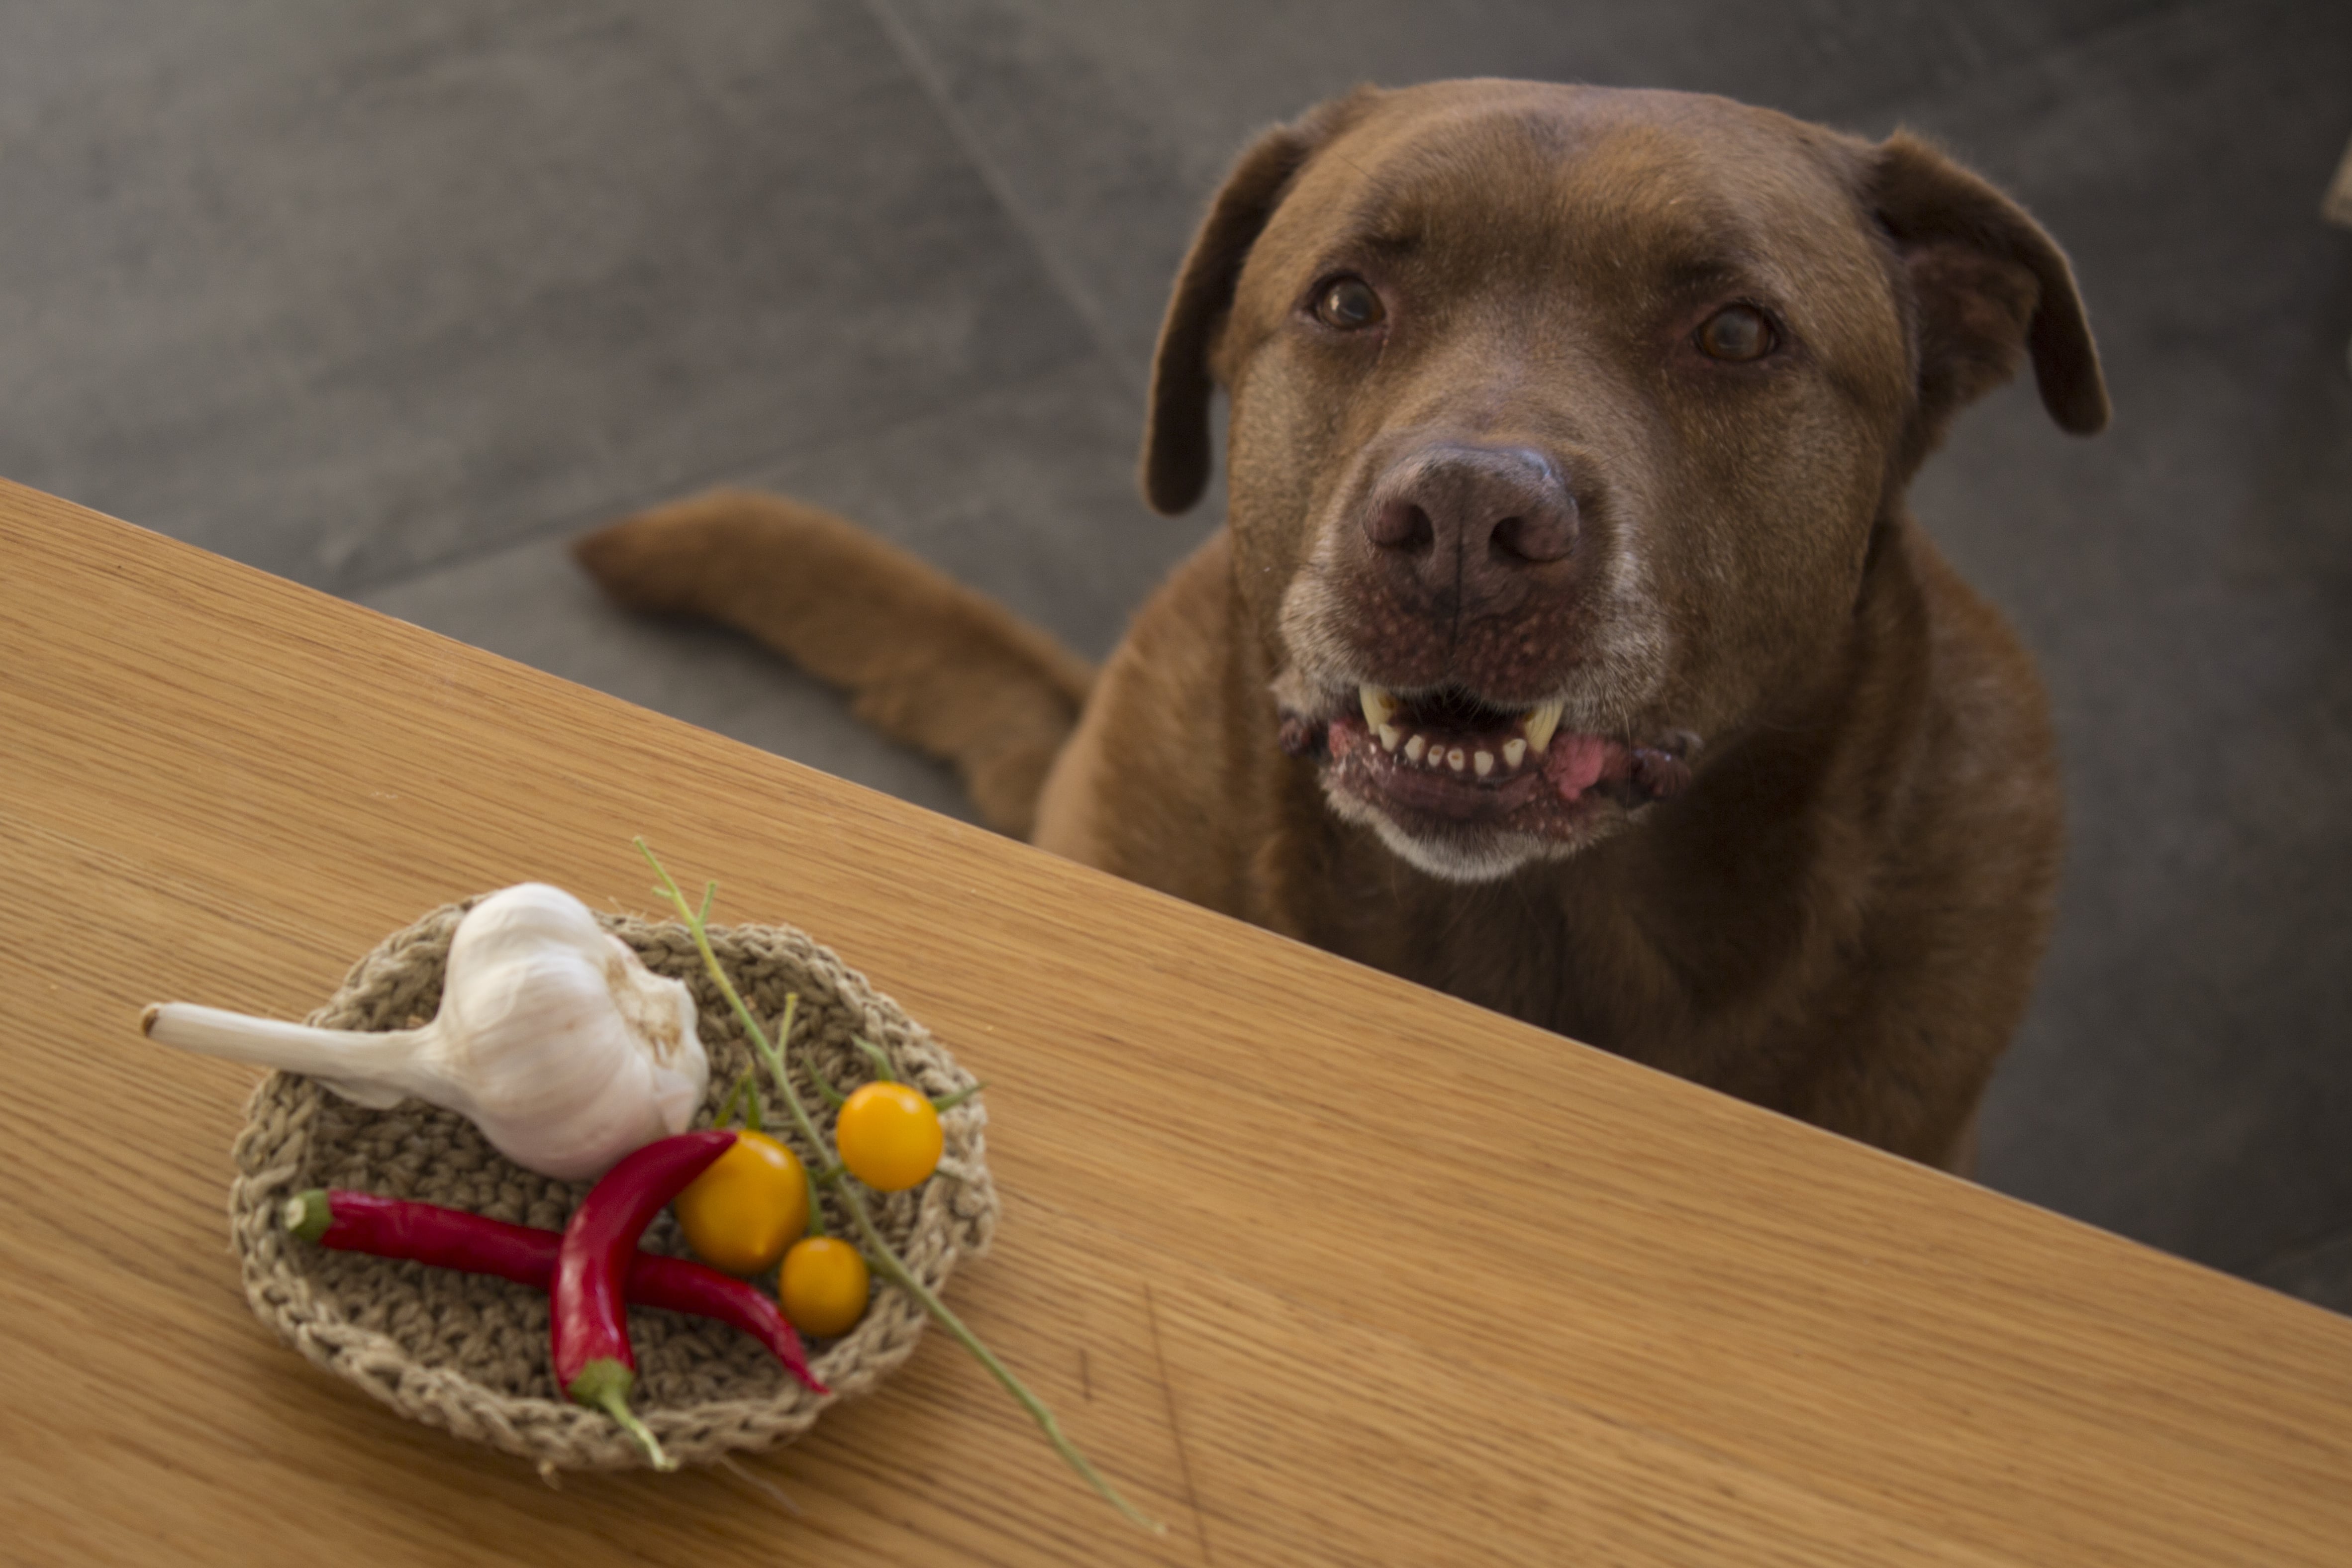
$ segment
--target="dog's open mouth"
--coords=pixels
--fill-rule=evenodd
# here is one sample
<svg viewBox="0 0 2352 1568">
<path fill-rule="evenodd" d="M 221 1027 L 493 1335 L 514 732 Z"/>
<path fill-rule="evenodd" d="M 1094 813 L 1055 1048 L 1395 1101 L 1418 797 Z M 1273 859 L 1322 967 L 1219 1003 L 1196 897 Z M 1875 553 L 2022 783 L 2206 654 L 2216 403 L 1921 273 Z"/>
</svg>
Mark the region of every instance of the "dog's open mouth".
<svg viewBox="0 0 2352 1568">
<path fill-rule="evenodd" d="M 1611 806 L 1628 809 L 1678 794 L 1689 782 L 1689 768 L 1678 751 L 1559 729 L 1564 706 L 1558 700 L 1515 711 L 1497 707 L 1455 688 L 1402 697 L 1369 683 L 1359 688 L 1357 707 L 1322 723 L 1286 718 L 1285 747 L 1297 752 L 1323 752 L 1327 786 L 1374 807 L 1405 829 L 1483 826 L 1547 838 L 1574 838 Z"/>
</svg>

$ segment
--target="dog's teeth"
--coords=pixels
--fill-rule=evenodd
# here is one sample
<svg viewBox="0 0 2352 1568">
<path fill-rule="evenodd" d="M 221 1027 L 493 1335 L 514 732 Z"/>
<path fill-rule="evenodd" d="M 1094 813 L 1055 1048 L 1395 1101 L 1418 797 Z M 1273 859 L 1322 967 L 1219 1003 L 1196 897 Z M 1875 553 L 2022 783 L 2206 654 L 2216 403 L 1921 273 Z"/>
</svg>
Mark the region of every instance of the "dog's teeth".
<svg viewBox="0 0 2352 1568">
<path fill-rule="evenodd" d="M 1538 755 L 1544 754 L 1561 718 L 1565 701 L 1556 700 L 1538 707 L 1524 717 L 1522 723 L 1529 750 Z"/>
<path fill-rule="evenodd" d="M 1482 779 L 1486 777 L 1493 772 L 1496 759 L 1493 753 L 1481 749 L 1474 754 L 1473 762 L 1475 774 Z"/>
<path fill-rule="evenodd" d="M 1382 723 L 1376 727 L 1378 735 L 1383 749 L 1392 752 L 1397 749 L 1400 738 L 1399 732 L 1392 725 Z"/>
<path fill-rule="evenodd" d="M 1527 742 L 1521 739 L 1515 738 L 1504 743 L 1503 759 L 1507 769 L 1517 769 L 1524 760 L 1528 749 Z"/>
<path fill-rule="evenodd" d="M 1403 748 L 1403 753 L 1408 761 L 1416 764 L 1420 763 L 1426 749 L 1427 743 L 1423 736 L 1416 733 L 1407 740 Z"/>
<path fill-rule="evenodd" d="M 1389 724 L 1398 706 L 1396 700 L 1384 689 L 1370 683 L 1361 683 L 1359 689 L 1360 702 L 1368 724 L 1376 731 Z"/>
<path fill-rule="evenodd" d="M 1467 763 L 1466 754 L 1462 747 L 1457 746 L 1450 749 L 1446 754 L 1446 763 L 1454 772 L 1459 773 L 1464 771 Z"/>
</svg>

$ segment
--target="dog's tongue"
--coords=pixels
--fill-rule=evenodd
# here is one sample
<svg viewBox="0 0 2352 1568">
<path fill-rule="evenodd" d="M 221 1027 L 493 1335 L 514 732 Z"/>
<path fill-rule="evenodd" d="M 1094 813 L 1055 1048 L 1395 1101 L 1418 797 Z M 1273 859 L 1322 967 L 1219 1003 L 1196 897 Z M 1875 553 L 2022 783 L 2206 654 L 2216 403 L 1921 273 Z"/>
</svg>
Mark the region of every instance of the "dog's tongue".
<svg viewBox="0 0 2352 1568">
<path fill-rule="evenodd" d="M 1611 745 L 1606 740 L 1596 736 L 1570 733 L 1556 734 L 1545 758 L 1541 773 L 1564 801 L 1574 801 L 1601 777 L 1610 760 Z"/>
</svg>

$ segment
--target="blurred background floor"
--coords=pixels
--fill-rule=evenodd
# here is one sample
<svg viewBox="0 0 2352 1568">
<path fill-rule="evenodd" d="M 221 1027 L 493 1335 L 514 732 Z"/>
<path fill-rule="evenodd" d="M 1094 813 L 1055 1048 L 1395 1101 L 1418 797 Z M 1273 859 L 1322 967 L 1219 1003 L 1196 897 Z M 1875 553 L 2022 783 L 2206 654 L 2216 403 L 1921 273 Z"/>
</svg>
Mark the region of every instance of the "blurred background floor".
<svg viewBox="0 0 2352 1568">
<path fill-rule="evenodd" d="M 60 0 L 0 5 L 0 473 L 950 814 L 970 815 L 947 773 L 864 732 L 832 697 L 734 636 L 614 615 L 569 566 L 566 538 L 631 510 L 718 482 L 772 486 L 847 512 L 1099 656 L 1161 573 L 1214 525 L 1216 500 L 1173 522 L 1145 511 L 1129 479 L 1154 327 L 1191 226 L 1229 159 L 1253 131 L 1353 84 L 1484 73 L 1717 91 L 1876 136 L 1902 123 L 1936 137 L 2024 201 L 2073 253 L 2106 360 L 2118 416 L 2096 442 L 2062 437 L 2016 387 L 1968 414 L 1914 496 L 1921 517 L 2042 656 L 2063 735 L 2074 836 L 2061 926 L 2032 1014 L 1988 1103 L 1982 1178 L 2008 1193 L 2347 1310 L 2352 1302 L 2352 236 L 2320 225 L 2317 203 L 2352 126 L 2352 8 L 2333 0 L 1823 0 L 1769 6 L 1716 0 L 1308 0 L 1272 6 L 1231 0 L 689 0 L 660 5 L 422 0 L 324 7 L 299 0 Z"/>
</svg>

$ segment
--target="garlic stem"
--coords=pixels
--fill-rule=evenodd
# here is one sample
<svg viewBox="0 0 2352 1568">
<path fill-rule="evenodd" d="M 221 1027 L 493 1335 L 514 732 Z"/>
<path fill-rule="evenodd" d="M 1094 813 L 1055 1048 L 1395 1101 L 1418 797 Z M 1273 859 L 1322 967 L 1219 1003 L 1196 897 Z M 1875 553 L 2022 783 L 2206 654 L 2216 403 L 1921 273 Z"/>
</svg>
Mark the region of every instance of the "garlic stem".
<svg viewBox="0 0 2352 1568">
<path fill-rule="evenodd" d="M 341 1031 L 247 1016 L 199 1005 L 173 1003 L 149 1005 L 142 1015 L 142 1031 L 161 1043 L 208 1056 L 307 1075 L 329 1083 L 346 1097 L 379 1110 L 396 1103 L 410 1091 L 400 1086 L 425 1031 L 416 1029 L 384 1032 Z"/>
</svg>

